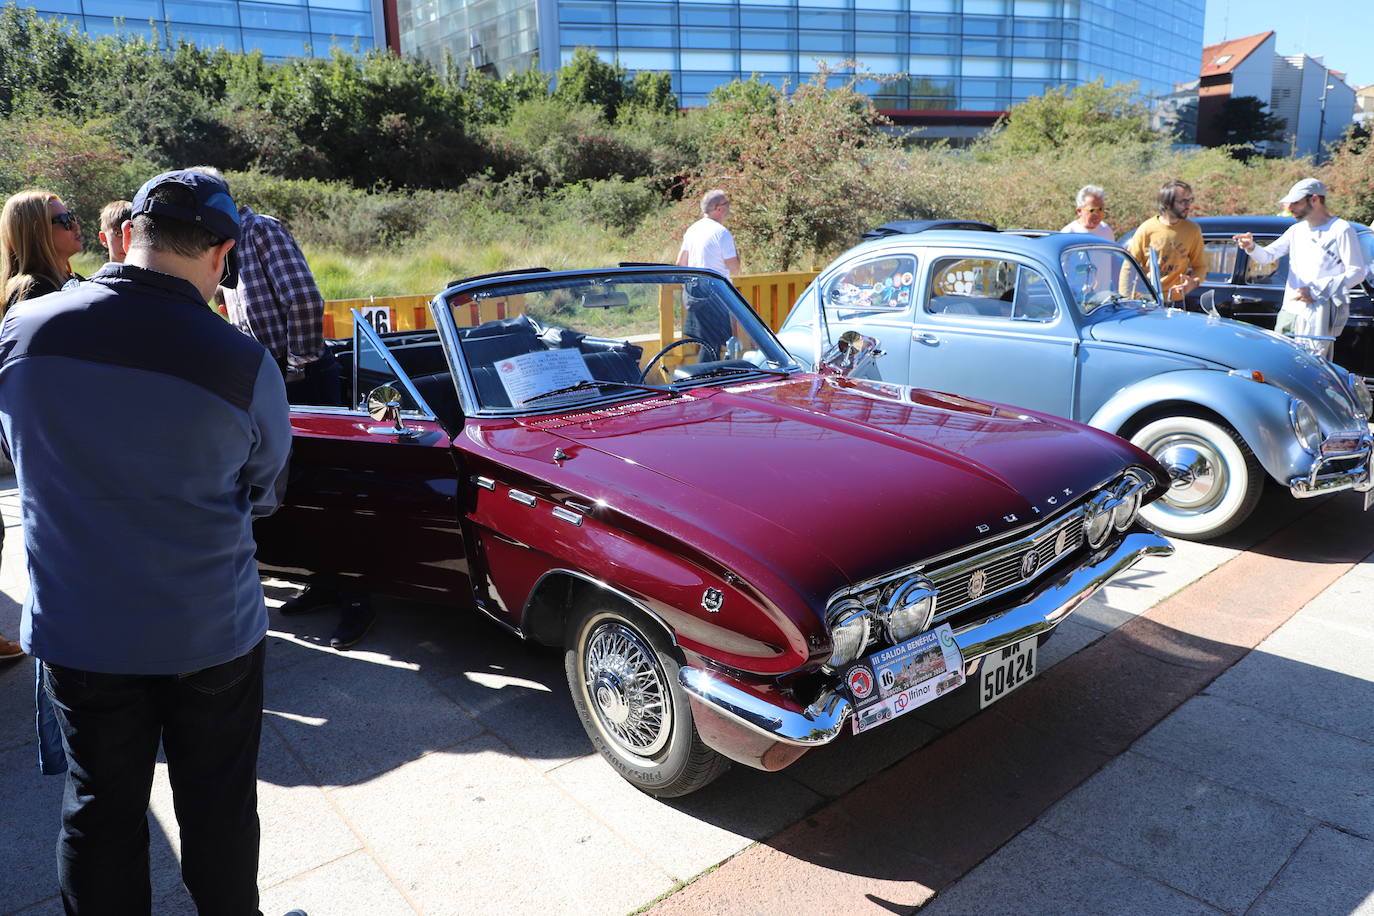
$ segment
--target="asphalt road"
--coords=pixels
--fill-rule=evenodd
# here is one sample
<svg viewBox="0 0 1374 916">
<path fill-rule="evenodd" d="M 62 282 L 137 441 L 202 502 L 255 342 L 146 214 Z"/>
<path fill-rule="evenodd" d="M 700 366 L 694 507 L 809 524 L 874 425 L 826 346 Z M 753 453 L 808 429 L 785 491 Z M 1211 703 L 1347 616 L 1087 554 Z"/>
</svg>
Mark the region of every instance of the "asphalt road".
<svg viewBox="0 0 1374 916">
<path fill-rule="evenodd" d="M 808 756 L 778 775 L 737 768 L 695 796 L 666 803 L 635 792 L 592 753 L 567 697 L 559 654 L 524 647 L 484 621 L 408 604 L 381 603 L 379 625 L 356 651 L 340 654 L 326 647 L 333 614 L 272 619 L 260 778 L 263 910 L 269 916 L 300 906 L 312 914 L 474 914 L 803 913 L 1374 913 L 1374 724 L 1374 629 L 1368 611 L 1374 588 L 1374 530 L 1355 495 L 1300 502 L 1279 496 L 1223 545 L 1180 544 L 1177 555 L 1139 566 L 1066 622 L 1041 650 L 1041 676 L 967 723 L 922 709 Z M 32 667 L 28 661 L 0 666 L 0 913 L 60 914 L 52 856 L 62 779 L 38 776 L 32 730 Z M 193 912 L 176 870 L 176 827 L 162 766 L 151 803 L 156 913 Z M 25 583 L 13 482 L 0 479 L 0 504 L 9 530 L 0 578 L 0 631 L 14 636 Z M 292 593 L 274 586 L 273 603 Z"/>
</svg>

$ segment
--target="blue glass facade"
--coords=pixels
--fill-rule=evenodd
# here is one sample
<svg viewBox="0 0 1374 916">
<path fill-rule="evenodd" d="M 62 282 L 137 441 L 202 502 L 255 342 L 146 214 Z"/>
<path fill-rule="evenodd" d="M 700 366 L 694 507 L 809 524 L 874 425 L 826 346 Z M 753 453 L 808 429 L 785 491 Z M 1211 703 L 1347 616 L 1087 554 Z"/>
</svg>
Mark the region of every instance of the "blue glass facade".
<svg viewBox="0 0 1374 916">
<path fill-rule="evenodd" d="M 1205 0 L 751 0 L 732 2 L 678 2 L 651 0 L 399 0 L 401 49 L 440 60 L 445 47 L 459 60 L 488 65 L 500 75 L 527 64 L 538 53 L 541 66 L 551 70 L 566 62 L 577 47 L 588 47 L 632 70 L 667 71 L 683 106 L 701 106 L 714 86 L 753 74 L 776 84 L 809 80 L 821 59 L 833 65 L 849 59 L 864 74 L 894 77 L 861 84 L 881 108 L 913 110 L 1003 110 L 1017 101 L 1062 84 L 1074 85 L 1101 76 L 1109 83 L 1137 81 L 1145 94 L 1164 94 L 1176 83 L 1196 78 L 1201 48 Z"/>
<path fill-rule="evenodd" d="M 23 5 L 32 6 L 41 14 L 64 18 L 91 34 L 136 33 L 150 29 L 150 20 L 164 33 L 207 47 L 221 46 L 234 51 L 260 50 L 269 59 L 328 54 L 332 44 L 365 50 L 384 43 L 380 0 L 180 0 L 29 0 Z"/>
</svg>

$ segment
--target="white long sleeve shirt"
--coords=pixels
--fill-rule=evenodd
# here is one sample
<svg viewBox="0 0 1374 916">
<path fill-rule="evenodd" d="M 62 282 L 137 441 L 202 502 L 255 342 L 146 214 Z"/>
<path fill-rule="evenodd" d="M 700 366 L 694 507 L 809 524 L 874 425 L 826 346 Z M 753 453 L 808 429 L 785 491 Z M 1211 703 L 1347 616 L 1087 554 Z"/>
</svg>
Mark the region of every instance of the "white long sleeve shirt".
<svg viewBox="0 0 1374 916">
<path fill-rule="evenodd" d="M 1256 246 L 1248 255 L 1258 264 L 1268 264 L 1285 255 L 1289 255 L 1289 268 L 1284 299 L 1284 311 L 1302 313 L 1309 308 L 1295 298 L 1299 290 L 1305 286 L 1314 300 L 1325 300 L 1356 286 L 1365 276 L 1368 268 L 1354 228 L 1345 220 L 1334 217 L 1314 228 L 1305 220 L 1299 220 L 1273 243 L 1265 247 Z"/>
</svg>

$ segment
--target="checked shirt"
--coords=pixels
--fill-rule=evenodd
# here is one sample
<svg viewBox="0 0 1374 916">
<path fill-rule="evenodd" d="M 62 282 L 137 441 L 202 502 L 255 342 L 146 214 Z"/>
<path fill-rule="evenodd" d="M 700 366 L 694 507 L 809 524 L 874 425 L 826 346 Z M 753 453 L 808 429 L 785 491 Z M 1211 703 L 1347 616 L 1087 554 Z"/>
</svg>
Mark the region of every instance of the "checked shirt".
<svg viewBox="0 0 1374 916">
<path fill-rule="evenodd" d="M 276 218 L 259 215 L 246 205 L 239 208 L 241 235 L 238 245 L 240 278 L 236 289 L 222 289 L 230 322 L 265 346 L 280 365 L 300 366 L 314 361 L 323 351 L 323 300 L 303 253 L 288 231 Z"/>
</svg>

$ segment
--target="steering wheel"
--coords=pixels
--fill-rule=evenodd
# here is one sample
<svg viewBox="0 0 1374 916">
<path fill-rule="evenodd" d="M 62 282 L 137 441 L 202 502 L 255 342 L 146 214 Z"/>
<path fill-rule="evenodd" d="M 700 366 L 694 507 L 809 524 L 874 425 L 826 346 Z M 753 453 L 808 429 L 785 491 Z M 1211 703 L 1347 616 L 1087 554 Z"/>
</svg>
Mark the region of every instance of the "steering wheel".
<svg viewBox="0 0 1374 916">
<path fill-rule="evenodd" d="M 646 380 L 650 372 L 663 356 L 677 347 L 690 343 L 696 343 L 705 349 L 709 354 L 712 362 L 718 359 L 716 348 L 708 342 L 698 337 L 686 336 L 673 341 L 661 349 L 646 363 L 638 381 L 642 383 Z"/>
</svg>

